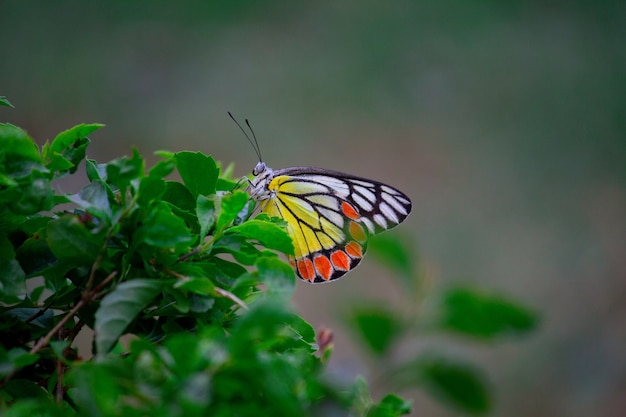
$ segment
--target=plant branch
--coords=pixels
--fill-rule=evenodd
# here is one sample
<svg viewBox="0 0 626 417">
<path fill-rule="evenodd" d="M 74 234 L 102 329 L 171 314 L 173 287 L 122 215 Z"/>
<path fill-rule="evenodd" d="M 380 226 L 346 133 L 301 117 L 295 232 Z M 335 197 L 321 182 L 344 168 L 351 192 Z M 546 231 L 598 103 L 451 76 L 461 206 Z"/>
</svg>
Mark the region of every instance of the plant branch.
<svg viewBox="0 0 626 417">
<path fill-rule="evenodd" d="M 108 275 L 93 291 L 85 291 L 81 299 L 72 309 L 68 314 L 63 317 L 55 327 L 51 330 L 41 339 L 38 342 L 30 351 L 31 355 L 39 351 L 48 344 L 51 338 L 63 328 L 68 321 L 76 315 L 79 310 L 97 298 L 98 294 L 102 289 L 106 285 L 116 277 L 118 271 L 115 271 Z"/>
<path fill-rule="evenodd" d="M 232 301 L 239 306 L 244 310 L 248 310 L 248 306 L 238 297 L 234 294 L 226 290 L 216 286 L 214 286 L 214 293 L 224 298 L 226 298 Z M 186 280 L 190 279 L 189 277 L 167 268 L 163 268 L 164 272 L 174 277 L 182 280 Z"/>
</svg>

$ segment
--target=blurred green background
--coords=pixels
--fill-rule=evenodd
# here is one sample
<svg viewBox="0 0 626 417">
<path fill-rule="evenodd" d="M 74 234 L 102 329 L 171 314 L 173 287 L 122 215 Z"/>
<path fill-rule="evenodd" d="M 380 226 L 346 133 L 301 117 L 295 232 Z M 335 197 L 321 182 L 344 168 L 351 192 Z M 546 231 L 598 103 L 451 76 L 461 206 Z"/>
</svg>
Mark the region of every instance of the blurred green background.
<svg viewBox="0 0 626 417">
<path fill-rule="evenodd" d="M 412 196 L 415 211 L 397 233 L 409 235 L 417 242 L 420 262 L 436 285 L 469 283 L 514 297 L 542 314 L 541 328 L 526 339 L 508 340 L 487 347 L 462 341 L 448 344 L 451 351 L 472 359 L 489 374 L 495 393 L 494 416 L 622 416 L 626 406 L 626 17 L 626 2 L 492 1 L 347 1 L 343 2 L 163 1 L 60 2 L 0 1 L 0 94 L 8 97 L 17 109 L 3 109 L 1 118 L 24 128 L 40 143 L 79 122 L 102 122 L 108 126 L 95 134 L 88 155 L 102 162 L 129 153 L 133 144 L 146 156 L 159 149 L 203 151 L 222 161 L 236 163 L 236 175 L 248 174 L 256 162 L 255 154 L 226 112 L 252 120 L 266 162 L 274 168 L 308 165 L 340 170 L 390 183 Z M 336 377 L 350 380 L 359 373 L 368 375 L 368 362 L 339 319 L 353 301 L 368 297 L 387 305 L 402 302 L 400 288 L 389 273 L 368 256 L 359 269 L 335 284 L 314 286 L 300 282 L 294 304 L 309 322 L 334 329 L 335 351 L 330 366 Z M 451 416 L 451 411 L 418 392 L 414 392 L 416 415 Z M 63 191 L 75 191 L 82 184 L 62 184 Z"/>
</svg>

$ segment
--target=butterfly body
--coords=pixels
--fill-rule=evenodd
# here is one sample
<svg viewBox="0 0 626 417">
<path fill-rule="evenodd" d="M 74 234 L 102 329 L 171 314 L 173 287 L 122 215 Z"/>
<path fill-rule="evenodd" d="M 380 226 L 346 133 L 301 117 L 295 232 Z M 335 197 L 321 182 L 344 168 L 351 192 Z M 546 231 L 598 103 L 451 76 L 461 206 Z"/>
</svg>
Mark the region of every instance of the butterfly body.
<svg viewBox="0 0 626 417">
<path fill-rule="evenodd" d="M 299 278 L 312 283 L 327 282 L 341 277 L 358 265 L 366 251 L 368 238 L 373 235 L 396 226 L 406 218 L 411 210 L 411 201 L 404 193 L 383 183 L 335 171 L 310 167 L 296 167 L 274 170 L 259 162 L 253 170 L 254 178 L 249 181 L 248 191 L 252 197 L 260 203 L 262 212 L 284 219 L 287 224 L 287 230 L 293 241 L 295 250 L 294 257 L 290 260 Z"/>
</svg>

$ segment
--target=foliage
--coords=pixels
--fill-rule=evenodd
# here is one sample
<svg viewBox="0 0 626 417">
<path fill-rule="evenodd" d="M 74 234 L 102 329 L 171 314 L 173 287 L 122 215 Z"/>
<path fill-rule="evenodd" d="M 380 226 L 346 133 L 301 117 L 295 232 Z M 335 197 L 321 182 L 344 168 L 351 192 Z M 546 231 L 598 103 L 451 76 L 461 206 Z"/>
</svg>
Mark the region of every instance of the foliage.
<svg viewBox="0 0 626 417">
<path fill-rule="evenodd" d="M 440 353 L 443 349 L 426 348 L 399 362 L 394 362 L 394 348 L 419 336 L 421 342 L 427 334 L 435 336 L 460 336 L 479 342 L 493 342 L 513 336 L 529 333 L 537 324 L 538 318 L 536 314 L 518 303 L 500 295 L 469 287 L 457 286 L 429 291 L 430 277 L 421 271 L 408 244 L 388 234 L 375 237 L 370 244 L 370 252 L 395 273 L 405 298 L 405 303 L 392 308 L 378 301 L 362 301 L 351 309 L 346 318 L 349 326 L 364 345 L 368 352 L 376 358 L 375 372 L 383 375 L 386 383 L 400 388 L 419 387 L 428 392 L 441 401 L 466 413 L 476 415 L 487 413 L 491 406 L 490 388 L 484 373 L 474 366 L 456 357 L 449 357 Z"/>
<path fill-rule="evenodd" d="M 392 417 L 410 413 L 411 403 L 392 393 L 375 402 L 364 379 L 358 378 L 351 387 L 337 386 L 322 374 L 332 349 L 332 334 L 323 331 L 318 334 L 288 306 L 296 284 L 294 272 L 276 253 L 291 254 L 294 248 L 280 220 L 261 215 L 249 219 L 255 206 L 211 157 L 195 152 L 159 153 L 161 160 L 148 170 L 139 151 L 103 164 L 85 158 L 90 135 L 103 125 L 83 123 L 64 132 L 40 148 L 21 128 L 0 123 L 0 413 L 7 416 L 120 416 L 343 415 Z M 512 330 L 520 332 L 531 329 L 535 319 L 521 307 L 464 290 L 446 293 L 438 329 L 490 339 Z M 402 366 L 397 378 L 408 385 L 417 385 L 473 414 L 488 409 L 488 392 L 477 372 L 441 358 L 422 356 Z M 408 327 L 406 321 L 393 310 L 365 306 L 352 311 L 353 328 L 377 358 L 384 358 Z M 404 285 L 413 286 L 414 267 L 406 247 L 392 242 L 371 246 L 398 275 Z M 83 161 L 88 182 L 76 195 L 57 194 L 53 182 L 68 175 L 81 175 L 78 166 Z M 81 358 L 73 342 L 84 327 L 93 329 L 93 357 Z M 177 173 L 183 182 L 170 179 Z"/>
</svg>

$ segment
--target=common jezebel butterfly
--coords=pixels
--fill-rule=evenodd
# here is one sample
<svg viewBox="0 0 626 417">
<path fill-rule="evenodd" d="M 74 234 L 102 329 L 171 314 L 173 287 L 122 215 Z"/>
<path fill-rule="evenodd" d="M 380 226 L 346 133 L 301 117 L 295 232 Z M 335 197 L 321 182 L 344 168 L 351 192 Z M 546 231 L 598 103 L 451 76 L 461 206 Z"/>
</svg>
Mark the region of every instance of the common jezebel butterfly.
<svg viewBox="0 0 626 417">
<path fill-rule="evenodd" d="M 359 264 L 367 249 L 367 242 L 370 236 L 392 228 L 404 221 L 411 211 L 411 201 L 405 194 L 393 187 L 379 182 L 340 172 L 310 167 L 296 167 L 273 170 L 263 162 L 253 130 L 254 142 L 246 135 L 260 159 L 252 172 L 254 179 L 248 181 L 247 191 L 260 205 L 261 211 L 283 219 L 287 224 L 287 231 L 294 243 L 295 255 L 290 261 L 300 279 L 313 283 L 327 282 L 340 278 Z M 244 133 L 239 123 L 233 118 Z"/>
</svg>

